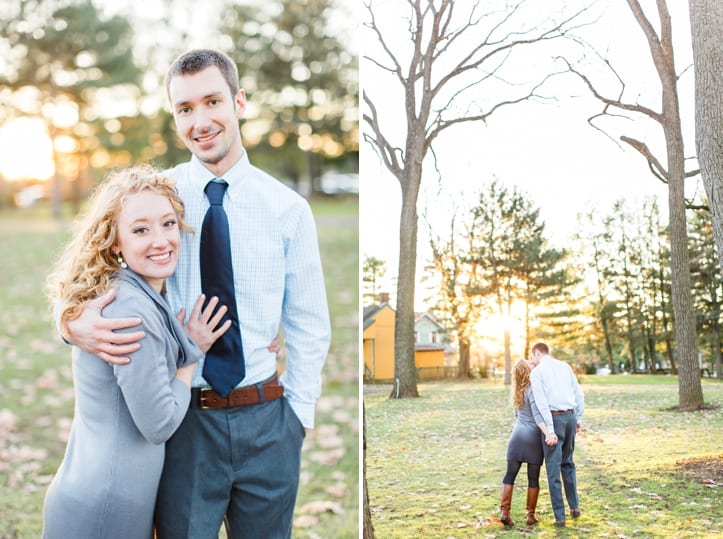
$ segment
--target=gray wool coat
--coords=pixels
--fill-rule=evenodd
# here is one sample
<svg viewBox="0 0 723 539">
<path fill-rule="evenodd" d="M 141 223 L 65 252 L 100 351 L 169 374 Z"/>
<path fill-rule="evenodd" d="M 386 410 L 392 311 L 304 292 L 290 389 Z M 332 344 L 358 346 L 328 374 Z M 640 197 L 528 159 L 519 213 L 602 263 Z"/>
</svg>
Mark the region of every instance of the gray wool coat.
<svg viewBox="0 0 723 539">
<path fill-rule="evenodd" d="M 164 443 L 182 422 L 189 404 L 191 390 L 173 377 L 178 366 L 199 361 L 202 353 L 187 336 L 171 311 L 167 301 L 134 272 L 122 269 L 118 274 L 116 299 L 102 312 L 105 317 L 140 317 L 145 335 L 141 348 L 130 356 L 131 364 L 111 366 L 99 358 L 73 347 L 73 375 L 76 399 L 74 417 L 64 459 L 46 494 L 43 537 L 47 539 L 66 538 L 144 539 L 152 537 L 153 514 L 157 488 L 164 462 Z"/>
</svg>

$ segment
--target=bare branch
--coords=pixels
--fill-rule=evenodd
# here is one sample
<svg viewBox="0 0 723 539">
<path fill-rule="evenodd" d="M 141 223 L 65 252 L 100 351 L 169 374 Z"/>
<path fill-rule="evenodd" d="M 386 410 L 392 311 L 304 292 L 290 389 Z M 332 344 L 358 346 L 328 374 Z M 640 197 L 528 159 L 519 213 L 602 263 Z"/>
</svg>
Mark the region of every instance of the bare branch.
<svg viewBox="0 0 723 539">
<path fill-rule="evenodd" d="M 401 66 L 393 53 L 387 44 L 376 23 L 376 19 L 372 7 L 372 0 L 368 0 L 365 4 L 371 18 L 371 22 L 367 23 L 365 21 L 364 26 L 372 30 L 375 34 L 378 40 L 389 59 L 393 63 L 393 67 L 389 67 L 384 65 L 375 59 L 364 54 L 365 59 L 370 61 L 382 69 L 391 73 L 395 74 L 401 83 L 404 84 L 404 79 L 402 73 Z"/>
<path fill-rule="evenodd" d="M 685 207 L 689 210 L 710 212 L 710 208 L 708 205 L 700 204 L 695 203 L 688 200 L 686 200 L 685 203 Z"/>
<path fill-rule="evenodd" d="M 660 50 L 661 43 L 659 38 L 648 18 L 646 16 L 638 0 L 626 0 L 634 16 L 645 36 L 651 49 L 656 48 Z M 658 0 L 658 6 L 660 6 L 660 2 Z"/>
<path fill-rule="evenodd" d="M 442 38 L 439 42 L 443 44 L 436 52 L 433 56 L 433 61 L 435 61 L 451 48 L 451 46 L 456 42 L 459 37 L 463 35 L 466 29 L 476 26 L 479 22 L 480 19 L 474 20 L 475 14 L 478 4 L 474 5 L 471 10 L 467 22 L 461 29 L 448 33 L 450 23 L 452 18 L 453 4 L 450 7 L 449 14 L 445 22 L 440 30 L 439 37 Z"/>
<path fill-rule="evenodd" d="M 435 138 L 444 130 L 454 125 L 466 122 L 481 121 L 486 122 L 486 119 L 497 110 L 502 107 L 515 104 L 535 98 L 544 99 L 551 99 L 535 93 L 540 88 L 551 78 L 561 73 L 556 72 L 547 75 L 525 95 L 518 98 L 501 101 L 492 106 L 487 112 L 473 115 L 468 115 L 447 120 L 444 120 L 441 116 L 442 109 L 431 124 L 427 136 L 427 145 L 430 145 Z"/>
<path fill-rule="evenodd" d="M 534 98 L 549 99 L 537 93 L 540 88 L 553 74 L 546 77 L 523 96 L 502 101 L 486 111 L 474 110 L 469 106 L 463 117 L 445 121 L 443 114 L 452 110 L 453 105 L 459 101 L 462 94 L 490 79 L 495 78 L 515 48 L 565 36 L 576 25 L 572 24 L 587 8 L 582 9 L 547 28 L 536 27 L 516 32 L 510 32 L 498 39 L 494 35 L 509 22 L 525 2 L 521 0 L 507 7 L 501 12 L 478 15 L 479 2 L 475 2 L 462 24 L 453 29 L 454 0 L 442 0 L 438 3 L 406 0 L 411 12 L 408 21 L 413 48 L 406 75 L 382 37 L 372 10 L 372 0 L 366 0 L 366 6 L 371 16 L 371 22 L 365 25 L 374 31 L 386 54 L 393 61 L 393 67 L 370 58 L 374 65 L 395 75 L 404 87 L 407 122 L 420 120 L 425 136 L 423 143 L 426 151 L 442 130 L 458 123 L 483 120 L 500 108 Z M 500 15 L 482 41 L 467 50 L 462 58 L 434 84 L 432 80 L 432 66 L 462 36 L 477 32 L 476 28 L 483 19 L 493 15 Z M 458 89 L 440 106 L 436 106 L 430 123 L 425 122 L 430 116 L 433 102 L 450 82 L 467 73 L 492 63 L 496 64 L 468 84 Z M 400 153 L 398 149 L 381 148 L 385 162 L 393 162 Z M 372 138 L 381 141 L 379 132 Z M 397 170 L 402 170 L 403 165 L 397 162 Z M 423 23 L 426 19 L 426 32 Z M 421 79 L 421 90 L 418 85 Z"/>
<path fill-rule="evenodd" d="M 407 0 L 415 14 L 415 18 L 410 19 L 409 24 L 410 35 L 412 36 L 414 45 L 413 53 L 410 60 L 410 64 L 408 74 L 408 80 L 402 84 L 408 89 L 422 76 L 425 69 L 425 59 L 422 50 L 422 44 L 423 34 L 420 30 L 419 24 L 423 19 L 428 11 L 433 10 L 433 6 L 431 1 L 423 12 L 421 9 L 419 3 Z M 407 91 L 407 100 L 413 100 L 414 96 Z M 431 64 L 427 61 L 427 65 L 431 68 Z M 413 23 L 416 18 L 416 25 Z"/>
<path fill-rule="evenodd" d="M 676 80 L 676 75 L 673 69 L 673 53 L 672 30 L 671 20 L 665 0 L 656 0 L 657 8 L 661 25 L 661 34 L 658 36 L 649 20 L 646 16 L 638 0 L 626 0 L 635 18 L 643 32 L 647 40 L 655 67 L 661 81 L 665 86 L 665 81 L 672 77 L 672 80 Z"/>
<path fill-rule="evenodd" d="M 657 172 L 650 161 L 648 161 L 648 166 L 650 171 L 652 175 L 658 179 L 664 184 L 668 185 L 668 181 L 662 176 Z"/>
<path fill-rule="evenodd" d="M 610 116 L 623 118 L 629 120 L 628 116 L 614 114 L 604 111 L 594 115 L 587 119 L 587 123 L 592 127 L 597 130 L 601 133 L 608 138 L 621 149 L 623 149 L 622 145 L 613 137 L 606 131 L 595 124 L 594 120 L 600 117 Z"/>
<path fill-rule="evenodd" d="M 621 136 L 620 139 L 628 144 L 640 153 L 645 157 L 653 174 L 664 183 L 668 183 L 669 174 L 658 160 L 652 153 L 646 144 L 630 137 L 625 136 Z"/>
<path fill-rule="evenodd" d="M 441 193 L 442 187 L 442 175 L 437 156 L 436 152 L 432 146 L 430 146 L 430 150 L 432 154 L 435 171 L 437 176 L 438 190 L 438 194 Z"/>
<path fill-rule="evenodd" d="M 377 111 L 375 106 L 364 90 L 363 95 L 363 99 L 369 108 L 371 114 L 364 114 L 362 119 L 373 129 L 374 137 L 366 134 L 363 137 L 376 148 L 385 165 L 395 177 L 401 180 L 402 176 L 403 166 L 399 163 L 403 163 L 403 153 L 401 149 L 392 145 L 381 132 Z"/>
<path fill-rule="evenodd" d="M 498 70 L 502 68 L 505 62 L 511 53 L 511 51 L 508 51 L 507 55 L 499 61 L 497 65 L 483 77 L 465 86 L 463 86 L 458 90 L 452 94 L 446 103 L 435 109 L 436 117 L 432 124 L 437 123 L 441 120 L 441 114 L 445 111 L 451 109 L 452 105 L 462 93 L 466 92 L 476 86 L 481 84 L 491 78 L 495 78 L 499 80 L 503 79 L 496 77 Z"/>
<path fill-rule="evenodd" d="M 432 88 L 433 95 L 437 95 L 449 81 L 466 72 L 477 69 L 487 61 L 497 55 L 513 48 L 559 38 L 564 36 L 568 30 L 565 26 L 584 12 L 585 8 L 568 17 L 558 24 L 531 37 L 524 39 L 515 39 L 507 42 L 510 36 L 520 35 L 524 36 L 528 35 L 529 31 L 522 33 L 510 33 L 500 40 L 501 45 L 473 60 L 484 48 L 492 44 L 486 40 L 471 49 L 469 53 L 452 69 Z M 521 3 L 517 3 L 488 35 L 488 40 L 496 29 L 506 22 L 518 8 Z M 467 24 L 459 33 L 463 32 L 471 25 Z"/>
<path fill-rule="evenodd" d="M 609 114 L 606 109 L 611 106 L 623 110 L 640 113 L 647 116 L 663 125 L 664 119 L 663 115 L 647 107 L 638 104 L 626 103 L 621 100 L 625 85 L 619 75 L 611 65 L 608 60 L 603 60 L 619 81 L 622 87 L 619 97 L 614 99 L 603 96 L 597 89 L 586 75 L 577 70 L 566 58 L 557 56 L 556 59 L 563 61 L 567 66 L 567 71 L 575 75 L 583 81 L 595 98 L 606 105 L 603 114 Z"/>
<path fill-rule="evenodd" d="M 694 64 L 691 63 L 686 66 L 686 68 L 681 71 L 676 78 L 676 80 L 680 80 L 688 70 L 694 67 Z"/>
</svg>

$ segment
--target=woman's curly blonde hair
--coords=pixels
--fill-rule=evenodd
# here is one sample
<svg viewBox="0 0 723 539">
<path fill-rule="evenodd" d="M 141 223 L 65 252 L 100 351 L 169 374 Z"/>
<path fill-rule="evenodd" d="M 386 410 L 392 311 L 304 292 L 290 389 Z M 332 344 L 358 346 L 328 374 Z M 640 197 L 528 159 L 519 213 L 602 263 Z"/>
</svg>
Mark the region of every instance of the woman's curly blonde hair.
<svg viewBox="0 0 723 539">
<path fill-rule="evenodd" d="M 60 327 L 63 335 L 67 335 L 67 323 L 79 317 L 84 304 L 107 291 L 120 265 L 112 249 L 117 243 L 118 234 L 117 227 L 118 219 L 128 196 L 147 190 L 167 198 L 178 218 L 179 228 L 186 231 L 192 230 L 184 222 L 184 206 L 173 183 L 150 166 L 140 165 L 111 173 L 93 192 L 86 205 L 85 210 L 75 221 L 73 236 L 51 269 L 47 282 L 48 295 L 51 305 L 60 308 Z"/>
<path fill-rule="evenodd" d="M 524 358 L 517 361 L 514 367 L 512 398 L 512 404 L 515 409 L 519 409 L 523 406 L 525 389 L 530 386 L 530 374 L 531 370 Z"/>
</svg>

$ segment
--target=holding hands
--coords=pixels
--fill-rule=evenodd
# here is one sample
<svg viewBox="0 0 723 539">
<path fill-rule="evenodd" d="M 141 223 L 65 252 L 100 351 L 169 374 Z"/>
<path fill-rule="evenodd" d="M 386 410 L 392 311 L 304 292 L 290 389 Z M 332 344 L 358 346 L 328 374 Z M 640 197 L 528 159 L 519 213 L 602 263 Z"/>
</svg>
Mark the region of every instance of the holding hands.
<svg viewBox="0 0 723 539">
<path fill-rule="evenodd" d="M 547 433 L 545 436 L 545 444 L 549 446 L 553 446 L 557 444 L 558 440 L 557 434 L 553 433 Z"/>
</svg>

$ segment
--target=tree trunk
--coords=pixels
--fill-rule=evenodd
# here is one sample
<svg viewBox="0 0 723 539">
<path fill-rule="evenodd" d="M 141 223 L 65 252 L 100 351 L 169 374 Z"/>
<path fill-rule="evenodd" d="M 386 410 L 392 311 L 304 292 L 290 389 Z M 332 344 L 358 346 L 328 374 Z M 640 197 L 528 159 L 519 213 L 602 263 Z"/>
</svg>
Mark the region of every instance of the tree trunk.
<svg viewBox="0 0 723 539">
<path fill-rule="evenodd" d="M 678 371 L 677 368 L 677 364 L 675 360 L 675 354 L 674 356 L 673 346 L 669 337 L 666 337 L 665 341 L 666 349 L 666 354 L 668 358 L 669 362 L 671 366 L 671 373 L 677 375 Z"/>
<path fill-rule="evenodd" d="M 364 512 L 363 519 L 363 539 L 375 539 L 374 531 L 372 523 L 368 493 L 366 474 L 366 448 L 367 450 L 366 433 L 365 406 L 363 403 L 363 498 L 364 496 L 363 503 Z"/>
<path fill-rule="evenodd" d="M 607 314 L 603 313 L 601 316 L 601 320 L 603 331 L 603 335 L 605 346 L 605 350 L 607 355 L 608 361 L 608 366 L 612 374 L 616 374 L 619 370 L 615 364 L 613 356 L 612 346 L 610 332 L 608 325 Z"/>
<path fill-rule="evenodd" d="M 468 337 L 459 337 L 459 353 L 458 374 L 458 378 L 463 379 L 469 379 L 470 363 L 470 342 Z"/>
<path fill-rule="evenodd" d="M 655 337 L 652 331 L 648 327 L 647 332 L 648 336 L 647 341 L 647 347 L 649 359 L 649 363 L 650 372 L 655 372 L 656 364 L 656 360 Z"/>
<path fill-rule="evenodd" d="M 399 235 L 400 239 L 400 247 L 398 269 L 397 298 L 395 324 L 395 382 L 390 398 L 418 398 L 417 378 L 415 360 L 414 333 L 414 307 L 418 218 L 416 205 L 421 178 L 422 168 L 415 152 L 406 152 L 408 157 L 405 169 L 405 178 L 402 182 L 402 204 Z"/>
<path fill-rule="evenodd" d="M 691 30 L 694 61 L 695 89 L 695 123 L 697 156 L 712 216 L 713 230 L 721 267 L 723 270 L 723 181 L 723 102 L 723 35 L 720 30 L 723 26 L 723 4 L 718 0 L 689 0 Z"/>
<path fill-rule="evenodd" d="M 511 385 L 511 347 L 510 330 L 507 326 L 504 329 L 504 355 L 505 367 L 504 384 L 507 386 Z"/>
<path fill-rule="evenodd" d="M 665 354 L 670 364 L 672 374 L 677 374 L 677 366 L 675 360 L 673 349 L 670 337 L 671 332 L 669 316 L 668 318 L 669 307 L 665 299 L 666 295 L 664 286 L 662 286 L 663 281 L 662 272 L 662 267 L 660 272 L 661 292 L 662 332 L 664 336 L 665 350 Z"/>
<path fill-rule="evenodd" d="M 721 348 L 721 335 L 720 328 L 717 329 L 715 337 L 716 338 L 715 347 L 715 360 L 716 376 L 719 380 L 723 379 L 723 354 Z"/>
<path fill-rule="evenodd" d="M 322 161 L 320 155 L 315 152 L 307 152 L 308 160 L 308 171 L 310 178 L 310 186 L 312 195 L 322 192 L 321 180 L 322 168 Z"/>
<path fill-rule="evenodd" d="M 698 360 L 695 319 L 692 301 L 684 186 L 685 176 L 684 149 L 677 89 L 678 77 L 675 68 L 671 21 L 665 0 L 657 0 L 661 31 L 659 36 L 654 36 L 637 0 L 627 0 L 647 39 L 655 67 L 661 83 L 662 111 L 659 120 L 663 129 L 666 144 L 669 218 L 669 228 L 671 248 L 671 290 L 678 357 L 679 406 L 681 410 L 700 409 L 704 405 Z"/>
<path fill-rule="evenodd" d="M 631 366 L 631 370 L 634 374 L 638 372 L 638 363 L 637 358 L 635 352 L 635 345 L 633 332 L 632 325 L 632 320 L 630 314 L 630 308 L 628 303 L 626 301 L 626 306 L 627 336 Z"/>
<path fill-rule="evenodd" d="M 666 125 L 665 130 L 669 169 L 669 224 L 671 244 L 671 285 L 675 326 L 675 333 L 678 356 L 679 406 L 681 410 L 690 410 L 699 409 L 704 404 L 698 361 L 695 318 L 692 301 L 684 186 L 684 162 L 682 136 L 679 120 L 676 126 Z M 677 118 L 677 94 L 673 106 L 664 89 L 663 96 L 664 109 L 674 106 Z M 674 76 L 670 86 L 674 86 Z M 670 118 L 666 110 L 665 117 Z"/>
</svg>

